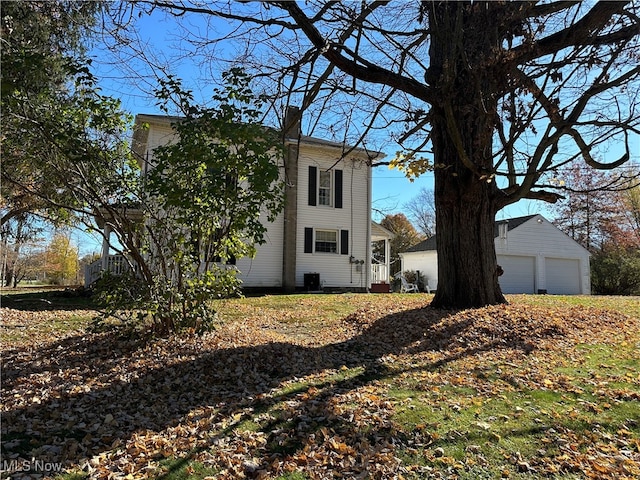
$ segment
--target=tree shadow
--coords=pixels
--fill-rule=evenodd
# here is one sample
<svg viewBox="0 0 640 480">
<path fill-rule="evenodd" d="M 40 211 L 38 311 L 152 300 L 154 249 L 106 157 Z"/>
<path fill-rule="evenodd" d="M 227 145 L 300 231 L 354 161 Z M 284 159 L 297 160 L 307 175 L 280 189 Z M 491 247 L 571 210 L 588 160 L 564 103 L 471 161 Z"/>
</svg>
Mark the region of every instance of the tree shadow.
<svg viewBox="0 0 640 480">
<path fill-rule="evenodd" d="M 83 289 L 53 289 L 43 291 L 14 293 L 8 293 L 0 296 L 0 305 L 4 308 L 8 308 L 25 311 L 47 311 L 62 310 L 66 311 L 83 310 L 94 310 L 95 306 L 88 292 Z"/>
<path fill-rule="evenodd" d="M 362 327 L 359 333 L 346 341 L 314 347 L 278 342 L 203 350 L 201 342 L 177 339 L 149 341 L 126 339 L 112 333 L 73 336 L 46 345 L 33 351 L 15 349 L 3 354 L 2 383 L 5 399 L 14 393 L 21 395 L 4 404 L 2 428 L 2 458 L 37 458 L 76 466 L 93 457 L 120 449 L 135 457 L 135 439 L 138 434 L 171 430 L 182 453 L 191 456 L 217 448 L 230 433 L 241 431 L 243 422 L 252 419 L 266 435 L 265 443 L 247 456 L 261 459 L 259 465 L 245 465 L 246 474 L 273 467 L 273 458 L 286 459 L 312 442 L 327 440 L 328 436 L 322 428 L 329 422 L 331 432 L 337 432 L 347 447 L 367 445 L 379 453 L 391 440 L 392 428 L 383 418 L 359 424 L 335 403 L 337 396 L 413 369 L 437 369 L 446 363 L 478 352 L 508 346 L 502 339 L 492 339 L 484 344 L 465 347 L 459 344 L 459 338 L 474 327 L 474 321 L 466 316 L 456 320 L 454 312 L 423 308 L 390 314 Z M 386 356 L 430 351 L 443 353 L 437 362 L 398 369 L 388 367 L 383 360 Z M 363 452 L 353 469 L 366 469 L 370 461 Z M 509 347 L 530 351 L 529 343 L 510 340 Z M 359 368 L 355 376 L 340 376 L 344 368 Z M 310 387 L 303 378 L 324 373 Z M 287 401 L 294 402 L 290 412 L 281 410 Z M 163 455 L 161 448 L 157 453 L 138 452 L 152 457 Z M 196 443 L 185 441 L 185 434 L 197 437 Z M 299 379 L 301 388 L 291 387 Z"/>
</svg>

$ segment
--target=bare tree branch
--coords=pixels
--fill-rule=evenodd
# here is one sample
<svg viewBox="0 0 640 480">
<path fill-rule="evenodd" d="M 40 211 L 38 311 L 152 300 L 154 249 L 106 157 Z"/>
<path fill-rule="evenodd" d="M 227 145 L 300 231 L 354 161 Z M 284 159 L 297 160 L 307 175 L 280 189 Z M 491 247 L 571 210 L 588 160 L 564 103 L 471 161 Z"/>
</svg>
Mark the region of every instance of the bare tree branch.
<svg viewBox="0 0 640 480">
<path fill-rule="evenodd" d="M 323 37 L 299 6 L 293 2 L 273 2 L 273 4 L 288 12 L 297 24 L 305 33 L 314 46 L 320 51 L 325 58 L 342 70 L 356 78 L 371 83 L 377 83 L 391 86 L 429 103 L 435 103 L 437 98 L 430 87 L 413 79 L 396 73 L 368 62 L 367 65 L 360 65 L 363 59 L 359 58 L 349 59 L 340 54 L 341 47 L 333 44 Z"/>
<path fill-rule="evenodd" d="M 508 62 L 515 64 L 520 64 L 539 57 L 555 53 L 568 47 L 588 44 L 595 45 L 610 43 L 627 40 L 640 33 L 640 25 L 636 24 L 613 33 L 600 37 L 592 35 L 607 25 L 613 15 L 623 13 L 628 1 L 612 1 L 610 2 L 597 2 L 587 14 L 568 27 L 533 43 L 526 43 L 513 49 Z"/>
</svg>

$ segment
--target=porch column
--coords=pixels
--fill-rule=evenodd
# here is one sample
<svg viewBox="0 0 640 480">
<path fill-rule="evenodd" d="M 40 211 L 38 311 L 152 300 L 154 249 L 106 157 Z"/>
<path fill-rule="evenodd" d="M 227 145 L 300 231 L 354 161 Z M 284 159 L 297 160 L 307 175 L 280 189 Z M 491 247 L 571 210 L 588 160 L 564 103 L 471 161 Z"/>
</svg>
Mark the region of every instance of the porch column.
<svg viewBox="0 0 640 480">
<path fill-rule="evenodd" d="M 111 227 L 109 224 L 105 223 L 103 234 L 102 251 L 101 262 L 102 260 L 102 270 L 107 272 L 108 268 L 109 252 L 110 248 L 109 247 L 111 231 Z"/>
<path fill-rule="evenodd" d="M 386 281 L 391 284 L 390 265 L 390 243 L 389 239 L 385 238 L 384 241 L 385 255 L 386 277 Z"/>
</svg>

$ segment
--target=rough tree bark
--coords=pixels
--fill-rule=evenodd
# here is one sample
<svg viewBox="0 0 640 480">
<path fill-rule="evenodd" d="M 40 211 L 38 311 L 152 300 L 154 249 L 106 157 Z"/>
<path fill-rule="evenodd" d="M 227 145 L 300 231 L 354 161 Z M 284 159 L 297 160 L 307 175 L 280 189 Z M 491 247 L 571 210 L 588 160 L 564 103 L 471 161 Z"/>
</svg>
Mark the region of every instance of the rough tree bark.
<svg viewBox="0 0 640 480">
<path fill-rule="evenodd" d="M 477 26 L 491 24 L 494 14 L 492 6 L 471 10 L 463 3 L 453 2 L 428 5 L 429 24 L 431 28 L 430 67 L 427 74 L 427 82 L 438 90 L 440 102 L 432 107 L 431 131 L 435 169 L 435 196 L 438 263 L 438 287 L 432 306 L 437 307 L 472 307 L 506 302 L 499 286 L 494 241 L 494 221 L 497 210 L 496 197 L 498 190 L 491 175 L 493 165 L 492 140 L 496 122 L 497 100 L 497 80 L 491 70 L 476 68 L 477 64 L 491 55 L 492 50 L 499 41 L 489 28 L 483 29 Z"/>
</svg>

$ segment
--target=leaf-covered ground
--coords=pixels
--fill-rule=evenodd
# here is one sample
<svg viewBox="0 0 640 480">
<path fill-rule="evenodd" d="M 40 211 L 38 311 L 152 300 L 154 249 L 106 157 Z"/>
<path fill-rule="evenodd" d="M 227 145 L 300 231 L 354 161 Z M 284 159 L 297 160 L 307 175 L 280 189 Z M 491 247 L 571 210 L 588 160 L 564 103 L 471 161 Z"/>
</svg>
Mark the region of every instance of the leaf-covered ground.
<svg viewBox="0 0 640 480">
<path fill-rule="evenodd" d="M 262 297 L 219 302 L 221 321 L 217 331 L 201 337 L 143 340 L 110 333 L 87 333 L 84 328 L 89 311 L 2 307 L 2 457 L 3 479 L 64 475 L 68 478 L 391 478 L 598 478 L 625 479 L 640 478 L 640 299 L 512 297 L 510 305 L 463 311 L 440 311 L 427 308 L 429 295 L 335 295 Z"/>
</svg>

